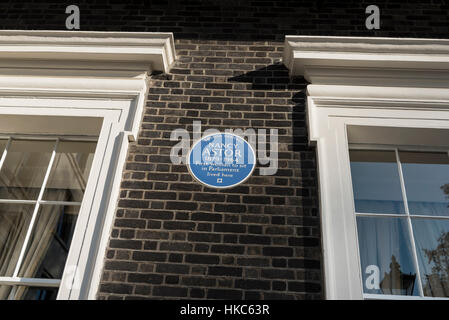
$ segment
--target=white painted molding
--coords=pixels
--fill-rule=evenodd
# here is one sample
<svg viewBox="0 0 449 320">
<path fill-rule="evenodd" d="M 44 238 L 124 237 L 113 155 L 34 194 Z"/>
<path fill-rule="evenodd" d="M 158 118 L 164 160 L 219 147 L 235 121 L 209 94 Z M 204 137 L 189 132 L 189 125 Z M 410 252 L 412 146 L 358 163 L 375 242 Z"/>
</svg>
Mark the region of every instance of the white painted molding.
<svg viewBox="0 0 449 320">
<path fill-rule="evenodd" d="M 283 61 L 289 69 L 291 76 L 303 76 L 310 83 L 307 88 L 307 118 L 310 144 L 316 144 L 319 181 L 319 189 L 325 286 L 326 299 L 364 299 L 359 254 L 348 147 L 348 131 L 358 135 L 356 140 L 365 139 L 371 143 L 410 144 L 411 140 L 417 141 L 413 134 L 424 130 L 430 135 L 437 129 L 449 130 L 449 40 L 426 39 L 370 38 L 353 37 L 286 36 Z M 388 135 L 387 127 L 400 131 L 400 135 L 394 139 Z M 429 147 L 438 143 L 438 137 L 431 136 Z M 376 128 L 377 135 L 368 128 Z M 379 138 L 379 131 L 385 136 Z"/>
<path fill-rule="evenodd" d="M 289 69 L 292 76 L 302 75 L 310 82 L 314 84 L 343 84 L 376 85 L 394 85 L 398 86 L 414 84 L 425 87 L 437 84 L 444 87 L 448 87 L 449 73 L 449 40 L 443 39 L 379 38 L 371 37 L 339 37 L 317 36 L 286 36 L 283 62 Z"/>
<path fill-rule="evenodd" d="M 174 41 L 172 33 L 130 32 L 102 32 L 80 31 L 36 31 L 2 30 L 0 34 L 0 59 L 59 61 L 63 60 L 80 62 L 82 61 L 116 63 L 130 63 L 134 65 L 138 63 L 148 65 L 153 70 L 168 72 L 175 59 Z"/>
<path fill-rule="evenodd" d="M 10 120 L 7 126 L 0 127 L 6 133 L 37 133 L 57 133 L 85 135 L 90 133 L 89 121 L 101 124 L 96 151 L 85 194 L 81 205 L 73 239 L 68 256 L 57 299 L 95 299 L 99 287 L 105 255 L 117 204 L 121 180 L 129 143 L 137 138 L 149 88 L 149 74 L 153 71 L 168 72 L 175 59 L 173 35 L 169 33 L 48 31 L 12 31 L 0 31 L 0 119 L 4 122 Z M 0 282 L 15 283 L 16 279 L 2 278 Z M 34 120 L 39 115 L 39 121 L 28 126 L 23 123 Z M 39 122 L 46 125 L 37 126 Z"/>
<path fill-rule="evenodd" d="M 129 133 L 129 141 L 136 139 L 149 85 L 149 73 L 153 71 L 169 72 L 175 58 L 173 33 L 102 32 L 72 31 L 38 31 L 0 30 L 0 95 L 4 97 L 19 96 L 76 98 L 81 97 L 121 99 L 133 100 L 134 112 L 129 112 L 130 120 L 124 129 Z"/>
<path fill-rule="evenodd" d="M 409 102 L 413 99 L 427 103 L 447 103 L 449 100 L 449 90 L 445 88 L 440 88 L 436 87 L 432 88 L 415 86 L 417 87 L 410 87 L 384 86 L 380 87 L 376 86 L 348 85 L 330 85 L 310 84 L 307 88 L 308 95 L 319 99 L 334 98 L 335 100 L 342 99 L 349 101 L 363 100 L 372 102 L 381 101 L 385 101 L 385 107 L 389 106 L 391 102 Z"/>
</svg>

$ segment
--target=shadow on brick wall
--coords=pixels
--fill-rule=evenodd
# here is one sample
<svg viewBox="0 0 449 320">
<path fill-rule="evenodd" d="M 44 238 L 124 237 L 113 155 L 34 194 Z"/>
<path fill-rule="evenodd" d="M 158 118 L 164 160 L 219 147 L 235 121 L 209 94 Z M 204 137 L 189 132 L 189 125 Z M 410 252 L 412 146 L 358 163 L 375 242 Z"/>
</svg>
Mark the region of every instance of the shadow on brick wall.
<svg viewBox="0 0 449 320">
<path fill-rule="evenodd" d="M 307 85 L 306 80 L 302 77 L 290 77 L 289 72 L 285 65 L 281 63 L 269 65 L 262 68 L 229 78 L 228 81 L 231 82 L 250 83 L 251 85 L 250 90 L 298 90 L 305 89 Z"/>
<path fill-rule="evenodd" d="M 292 224 L 297 224 L 296 236 L 311 239 L 304 254 L 306 259 L 312 259 L 322 264 L 321 245 L 319 239 L 321 235 L 319 211 L 316 160 L 315 147 L 310 146 L 307 128 L 306 109 L 306 93 L 307 81 L 302 77 L 290 77 L 287 68 L 281 63 L 276 63 L 262 68 L 229 78 L 228 82 L 249 83 L 247 90 L 264 91 L 278 97 L 289 97 L 288 104 L 281 107 L 289 107 L 288 120 L 290 124 L 291 134 L 288 134 L 288 152 L 293 155 L 294 168 L 299 169 L 299 173 L 293 176 L 292 183 L 298 183 L 295 196 L 296 200 L 294 204 L 299 210 L 297 215 L 290 217 Z M 305 281 L 318 281 L 315 271 L 320 269 L 316 264 L 311 269 L 305 268 Z M 280 135 L 284 133 L 284 128 L 279 128 Z M 269 108 L 266 112 L 274 112 Z M 271 104 L 264 107 L 271 108 Z M 293 182 L 297 177 L 299 181 Z"/>
</svg>

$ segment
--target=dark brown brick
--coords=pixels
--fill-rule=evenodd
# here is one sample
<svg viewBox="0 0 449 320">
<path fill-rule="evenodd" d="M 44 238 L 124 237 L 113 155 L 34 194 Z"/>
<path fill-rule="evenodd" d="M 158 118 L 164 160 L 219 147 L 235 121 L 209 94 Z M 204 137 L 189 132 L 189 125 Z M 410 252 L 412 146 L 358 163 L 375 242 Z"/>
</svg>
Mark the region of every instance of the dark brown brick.
<svg viewBox="0 0 449 320">
<path fill-rule="evenodd" d="M 209 266 L 208 273 L 209 275 L 220 276 L 232 276 L 241 277 L 242 275 L 242 268 L 230 267 L 215 266 L 211 266 L 210 268 Z"/>
<path fill-rule="evenodd" d="M 193 254 L 189 254 L 185 256 L 185 261 L 189 263 L 200 264 L 218 264 L 219 262 L 219 257 L 215 255 L 207 255 Z"/>
<path fill-rule="evenodd" d="M 128 282 L 142 283 L 157 284 L 161 284 L 163 280 L 163 276 L 156 274 L 136 273 L 129 273 L 128 276 Z"/>
<path fill-rule="evenodd" d="M 153 289 L 153 295 L 157 296 L 172 297 L 186 297 L 187 295 L 188 289 L 184 287 L 161 286 L 155 286 Z"/>
</svg>

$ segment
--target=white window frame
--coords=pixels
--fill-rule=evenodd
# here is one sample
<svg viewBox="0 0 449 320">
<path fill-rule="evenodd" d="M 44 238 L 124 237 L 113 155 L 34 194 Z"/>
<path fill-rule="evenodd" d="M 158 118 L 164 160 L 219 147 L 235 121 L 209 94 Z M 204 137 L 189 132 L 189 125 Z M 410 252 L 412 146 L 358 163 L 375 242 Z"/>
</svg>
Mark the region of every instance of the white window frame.
<svg viewBox="0 0 449 320">
<path fill-rule="evenodd" d="M 88 141 L 96 143 L 96 139 L 92 137 L 76 137 L 64 135 L 60 136 L 34 135 L 27 135 L 23 136 L 15 134 L 3 137 L 8 139 L 5 147 L 0 158 L 0 171 L 9 152 L 12 141 L 20 141 L 24 139 L 28 140 L 47 141 L 53 143 L 51 154 L 46 168 L 45 175 L 41 184 L 39 194 L 36 200 L 10 199 L 0 199 L 0 206 L 5 203 L 16 204 L 28 204 L 33 206 L 33 211 L 21 249 L 19 257 L 12 275 L 8 277 L 4 276 L 0 278 L 0 283 L 7 285 L 15 285 L 19 284 L 24 286 L 31 287 L 59 288 L 61 284 L 61 279 L 29 278 L 19 276 L 20 269 L 23 265 L 23 261 L 33 230 L 36 225 L 39 210 L 44 204 L 81 207 L 82 202 L 62 201 L 48 201 L 42 199 L 44 194 L 57 152 L 60 141 Z M 15 290 L 10 291 L 14 294 Z"/>
<path fill-rule="evenodd" d="M 406 299 L 418 299 L 422 298 L 427 299 L 434 299 L 434 297 L 427 297 L 424 295 L 419 262 L 417 255 L 416 242 L 414 236 L 412 222 L 414 218 L 419 218 L 445 220 L 449 220 L 449 216 L 421 214 L 411 213 L 408 207 L 408 203 L 406 187 L 404 177 L 404 172 L 402 168 L 402 163 L 400 159 L 399 152 L 403 151 L 420 152 L 431 152 L 446 153 L 449 157 L 449 139 L 447 145 L 439 147 L 419 146 L 414 145 L 406 146 L 371 144 L 349 144 L 349 151 L 354 150 L 369 150 L 394 152 L 402 198 L 401 197 L 404 207 L 404 213 L 380 213 L 358 212 L 354 209 L 354 213 L 356 217 L 376 217 L 380 218 L 385 217 L 396 218 L 400 218 L 406 221 L 412 249 L 411 255 L 413 259 L 413 263 L 417 270 L 416 279 L 418 289 L 420 296 L 406 296 L 394 295 L 374 294 L 364 293 L 363 296 L 366 299 L 389 299 L 393 300 Z M 449 138 L 449 129 L 447 135 Z M 444 299 L 449 300 L 449 298 L 445 298 Z M 353 189 L 352 194 L 354 195 Z"/>
<path fill-rule="evenodd" d="M 155 71 L 168 72 L 175 59 L 173 35 L 168 33 L 31 31 L 0 31 L 0 117 L 8 115 L 16 118 L 37 116 L 49 118 L 48 126 L 13 128 L 19 132 L 31 129 L 33 134 L 46 133 L 61 134 L 85 134 L 88 129 L 86 119 L 96 118 L 102 121 L 93 162 L 61 282 L 55 281 L 54 286 L 60 285 L 57 299 L 95 299 L 99 286 L 107 244 L 112 226 L 129 142 L 136 140 L 150 83 L 150 72 Z M 11 285 L 21 284 L 21 278 L 0 278 L 0 284 Z M 61 121 L 51 122 L 52 117 L 63 117 Z M 37 280 L 35 286 L 44 285 Z"/>
<path fill-rule="evenodd" d="M 349 126 L 360 126 L 405 128 L 449 129 L 449 40 L 381 38 L 341 37 L 286 36 L 283 61 L 289 69 L 292 76 L 304 76 L 310 83 L 307 88 L 307 111 L 309 138 L 311 144 L 316 146 L 319 186 L 325 294 L 326 299 L 364 299 L 363 290 L 350 168 L 347 130 Z M 368 298 L 387 298 L 408 299 L 411 297 L 387 296 L 364 296 Z M 380 137 L 372 136 L 371 143 L 382 143 Z M 395 144 L 408 144 L 399 140 Z"/>
</svg>

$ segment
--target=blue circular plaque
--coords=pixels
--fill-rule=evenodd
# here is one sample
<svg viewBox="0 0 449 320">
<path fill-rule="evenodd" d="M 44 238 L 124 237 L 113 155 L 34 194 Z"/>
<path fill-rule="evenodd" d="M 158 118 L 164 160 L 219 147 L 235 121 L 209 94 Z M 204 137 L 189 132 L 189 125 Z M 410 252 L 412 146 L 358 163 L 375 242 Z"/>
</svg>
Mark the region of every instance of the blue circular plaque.
<svg viewBox="0 0 449 320">
<path fill-rule="evenodd" d="M 239 136 L 228 133 L 216 133 L 204 137 L 197 141 L 192 147 L 188 155 L 187 162 L 189 170 L 196 180 L 210 187 L 217 188 L 227 188 L 235 186 L 245 181 L 252 173 L 255 167 L 256 158 L 254 150 L 248 142 Z"/>
</svg>

